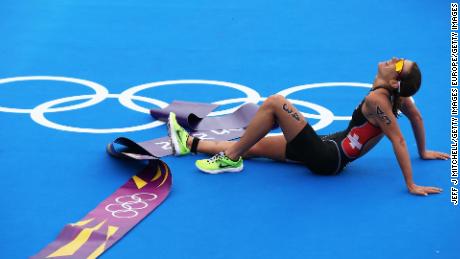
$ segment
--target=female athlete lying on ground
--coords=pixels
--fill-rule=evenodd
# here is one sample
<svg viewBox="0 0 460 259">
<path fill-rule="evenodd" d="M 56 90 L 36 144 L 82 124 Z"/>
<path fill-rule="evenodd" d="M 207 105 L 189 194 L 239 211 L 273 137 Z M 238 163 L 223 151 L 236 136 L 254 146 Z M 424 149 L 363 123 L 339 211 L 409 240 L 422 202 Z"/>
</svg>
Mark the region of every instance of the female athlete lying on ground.
<svg viewBox="0 0 460 259">
<path fill-rule="evenodd" d="M 349 125 L 346 130 L 325 136 L 318 136 L 299 111 L 284 97 L 280 95 L 274 95 L 268 98 L 260 107 L 241 138 L 237 141 L 217 141 L 201 140 L 192 137 L 177 123 L 174 112 L 169 115 L 168 127 L 174 154 L 183 155 L 193 152 L 216 154 L 212 158 L 195 161 L 198 169 L 204 172 L 214 174 L 226 172 L 237 172 L 243 169 L 243 158 L 258 157 L 264 157 L 280 161 L 296 161 L 304 164 L 315 173 L 326 175 L 336 175 L 350 162 L 362 156 L 375 146 L 385 134 L 389 138 L 403 174 L 408 189 L 412 194 L 425 195 L 442 192 L 441 188 L 419 186 L 415 184 L 412 175 L 411 163 L 404 138 L 400 130 L 397 120 L 399 110 L 408 117 L 412 125 L 418 148 L 419 155 L 423 159 L 449 159 L 449 154 L 425 150 L 425 133 L 421 114 L 409 97 L 415 94 L 421 86 L 421 73 L 416 63 L 409 60 L 394 58 L 388 61 L 378 63 L 378 70 L 373 86 L 369 93 L 354 111 Z M 276 122 L 281 128 L 284 135 L 266 137 Z"/>
</svg>

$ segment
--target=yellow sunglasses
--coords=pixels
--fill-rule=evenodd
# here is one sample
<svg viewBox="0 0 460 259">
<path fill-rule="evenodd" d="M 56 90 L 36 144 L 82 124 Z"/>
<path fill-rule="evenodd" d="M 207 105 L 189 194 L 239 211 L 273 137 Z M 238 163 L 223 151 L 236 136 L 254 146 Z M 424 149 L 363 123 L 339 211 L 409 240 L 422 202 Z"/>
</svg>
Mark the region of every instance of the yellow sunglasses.
<svg viewBox="0 0 460 259">
<path fill-rule="evenodd" d="M 400 81 L 401 73 L 403 69 L 404 63 L 404 59 L 400 59 L 397 63 L 396 61 L 395 68 L 395 70 L 398 74 L 398 93 L 400 93 L 400 86 L 401 88 Z"/>
<path fill-rule="evenodd" d="M 403 69 L 404 63 L 404 59 L 400 59 L 397 63 L 396 61 L 395 67 L 395 71 L 399 74 L 401 74 L 401 73 Z"/>
</svg>

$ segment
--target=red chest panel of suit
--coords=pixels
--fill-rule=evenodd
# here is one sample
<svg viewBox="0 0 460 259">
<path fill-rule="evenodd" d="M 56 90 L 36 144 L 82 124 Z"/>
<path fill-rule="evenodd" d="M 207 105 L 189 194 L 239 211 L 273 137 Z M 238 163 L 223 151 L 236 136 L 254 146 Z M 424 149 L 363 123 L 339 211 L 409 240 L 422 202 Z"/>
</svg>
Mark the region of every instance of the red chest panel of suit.
<svg viewBox="0 0 460 259">
<path fill-rule="evenodd" d="M 374 126 L 368 122 L 366 122 L 362 125 L 353 127 L 342 141 L 341 144 L 342 149 L 347 157 L 352 159 L 358 157 L 360 154 L 363 146 L 372 138 L 377 136 L 382 133 L 381 129 Z"/>
</svg>

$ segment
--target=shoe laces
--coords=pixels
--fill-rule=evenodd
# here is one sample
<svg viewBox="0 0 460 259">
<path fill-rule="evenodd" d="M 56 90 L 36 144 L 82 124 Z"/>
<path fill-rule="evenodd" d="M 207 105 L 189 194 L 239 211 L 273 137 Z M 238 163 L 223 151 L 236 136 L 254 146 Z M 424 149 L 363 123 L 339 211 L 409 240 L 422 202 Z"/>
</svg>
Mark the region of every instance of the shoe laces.
<svg viewBox="0 0 460 259">
<path fill-rule="evenodd" d="M 208 160 L 209 163 L 212 163 L 216 161 L 221 159 L 221 158 L 225 157 L 225 156 L 224 152 L 219 152 L 209 159 Z"/>
</svg>

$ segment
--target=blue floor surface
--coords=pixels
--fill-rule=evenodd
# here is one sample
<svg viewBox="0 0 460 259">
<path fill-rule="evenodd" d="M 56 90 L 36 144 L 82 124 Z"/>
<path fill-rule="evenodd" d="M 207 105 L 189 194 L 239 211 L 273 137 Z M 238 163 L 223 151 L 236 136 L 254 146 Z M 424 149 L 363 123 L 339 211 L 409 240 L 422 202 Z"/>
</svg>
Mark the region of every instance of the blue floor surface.
<svg viewBox="0 0 460 259">
<path fill-rule="evenodd" d="M 148 114 L 126 108 L 117 101 L 117 95 L 132 87 L 151 82 L 187 79 L 213 80 L 246 86 L 245 90 L 266 97 L 294 86 L 317 83 L 348 82 L 343 86 L 313 88 L 294 93 L 288 98 L 306 101 L 320 106 L 298 106 L 302 112 L 313 114 L 332 112 L 336 116 L 349 116 L 369 89 L 351 83 L 372 84 L 378 62 L 396 56 L 417 61 L 423 73 L 422 89 L 414 98 L 423 116 L 426 130 L 427 148 L 449 153 L 450 107 L 450 1 L 303 1 L 297 0 L 275 1 L 176 1 L 15 1 L 5 0 L 0 7 L 0 78 L 17 78 L 0 83 L 0 116 L 1 202 L 0 258 L 25 258 L 33 255 L 54 240 L 65 224 L 78 221 L 130 178 L 142 165 L 112 159 L 105 152 L 105 145 L 120 135 L 141 141 L 166 135 L 166 125 L 126 132 L 130 127 L 149 124 L 153 121 Z M 399 120 L 410 151 L 415 181 L 421 185 L 439 186 L 445 190 L 442 194 L 419 198 L 408 193 L 390 142 L 386 139 L 364 157 L 354 162 L 338 177 L 318 177 L 299 165 L 259 160 L 246 160 L 244 173 L 213 176 L 199 173 L 194 166 L 194 160 L 207 156 L 165 157 L 174 177 L 172 192 L 165 202 L 100 258 L 454 258 L 458 257 L 459 209 L 450 203 L 450 161 L 423 161 L 418 157 L 416 144 L 407 117 Z M 155 98 L 156 104 L 136 99 L 133 103 L 145 109 L 158 107 L 158 103 L 176 100 L 211 102 L 245 97 L 245 92 L 216 84 L 174 84 L 140 91 L 137 96 Z M 42 118 L 35 107 L 60 98 L 94 94 L 94 88 L 114 95 L 98 104 L 69 110 L 65 107 L 90 101 L 90 96 L 64 100 L 55 106 L 65 111 L 44 113 Z M 345 128 L 349 121 L 336 119 L 322 126 L 317 118 L 308 118 L 321 135 Z M 53 76 L 55 80 L 32 80 L 31 76 Z M 223 109 L 235 107 L 240 103 L 226 105 Z"/>
</svg>

